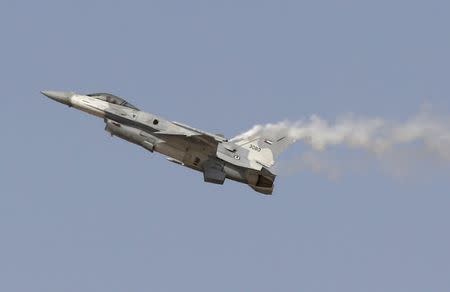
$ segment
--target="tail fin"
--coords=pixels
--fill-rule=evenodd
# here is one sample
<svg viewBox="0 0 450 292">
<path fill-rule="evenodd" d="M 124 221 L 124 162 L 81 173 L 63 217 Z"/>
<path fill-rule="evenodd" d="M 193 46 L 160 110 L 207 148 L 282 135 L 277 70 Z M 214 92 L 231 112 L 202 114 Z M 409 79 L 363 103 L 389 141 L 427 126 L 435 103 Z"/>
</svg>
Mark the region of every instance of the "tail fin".
<svg viewBox="0 0 450 292">
<path fill-rule="evenodd" d="M 269 168 L 275 164 L 275 161 L 282 152 L 286 150 L 286 149 L 296 141 L 288 136 L 274 137 L 267 137 L 257 136 L 255 137 L 250 137 L 235 141 L 233 141 L 235 144 L 249 150 L 249 160 L 254 160 L 263 165 L 264 166 Z"/>
</svg>

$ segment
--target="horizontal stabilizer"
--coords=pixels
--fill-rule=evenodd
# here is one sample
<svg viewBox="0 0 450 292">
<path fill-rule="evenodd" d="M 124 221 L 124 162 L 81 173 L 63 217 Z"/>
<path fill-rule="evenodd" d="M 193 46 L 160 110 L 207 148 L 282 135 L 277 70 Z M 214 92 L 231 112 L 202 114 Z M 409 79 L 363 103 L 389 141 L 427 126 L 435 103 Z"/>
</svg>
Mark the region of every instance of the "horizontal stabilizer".
<svg viewBox="0 0 450 292">
<path fill-rule="evenodd" d="M 275 162 L 279 155 L 296 141 L 286 136 L 278 137 L 252 137 L 240 140 L 234 143 L 250 151 L 248 156 L 249 160 L 252 160 L 257 162 L 265 167 L 269 168 L 273 166 Z"/>
</svg>

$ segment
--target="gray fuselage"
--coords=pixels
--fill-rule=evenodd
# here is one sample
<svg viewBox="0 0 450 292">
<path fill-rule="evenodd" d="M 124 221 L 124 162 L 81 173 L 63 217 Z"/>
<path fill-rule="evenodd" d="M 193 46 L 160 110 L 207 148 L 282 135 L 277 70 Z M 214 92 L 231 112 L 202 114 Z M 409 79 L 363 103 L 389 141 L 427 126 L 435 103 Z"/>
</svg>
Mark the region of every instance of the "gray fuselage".
<svg viewBox="0 0 450 292">
<path fill-rule="evenodd" d="M 225 178 L 247 184 L 257 191 L 266 194 L 272 194 L 275 175 L 264 169 L 259 165 L 251 166 L 255 164 L 238 155 L 243 151 L 236 151 L 239 147 L 219 135 L 212 134 L 178 123 L 169 121 L 159 116 L 142 111 L 121 99 L 109 94 L 100 94 L 82 95 L 71 93 L 50 92 L 48 91 L 43 94 L 57 101 L 103 119 L 106 124 L 105 130 L 113 135 L 140 146 L 152 152 L 157 152 L 167 156 L 170 161 L 204 173 L 204 181 L 223 185 Z M 217 157 L 218 149 L 225 149 L 219 153 L 223 159 Z"/>
</svg>

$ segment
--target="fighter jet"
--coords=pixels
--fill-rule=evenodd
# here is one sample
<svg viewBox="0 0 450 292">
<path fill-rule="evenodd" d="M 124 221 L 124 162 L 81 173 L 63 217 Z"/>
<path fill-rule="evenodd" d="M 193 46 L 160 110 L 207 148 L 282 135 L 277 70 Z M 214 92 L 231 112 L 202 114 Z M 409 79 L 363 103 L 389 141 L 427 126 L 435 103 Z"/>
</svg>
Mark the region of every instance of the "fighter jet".
<svg viewBox="0 0 450 292">
<path fill-rule="evenodd" d="M 79 94 L 72 92 L 42 91 L 41 93 L 53 100 L 103 119 L 106 124 L 105 130 L 112 135 L 141 146 L 151 152 L 155 151 L 166 156 L 169 161 L 203 173 L 204 182 L 223 185 L 225 178 L 247 184 L 257 192 L 268 195 L 273 193 L 274 183 L 276 176 L 271 169 L 278 155 L 294 142 L 288 137 L 283 136 L 277 137 L 251 137 L 227 140 L 223 135 L 209 133 L 178 122 L 170 121 L 159 116 L 142 111 L 122 98 L 108 93 Z"/>
</svg>

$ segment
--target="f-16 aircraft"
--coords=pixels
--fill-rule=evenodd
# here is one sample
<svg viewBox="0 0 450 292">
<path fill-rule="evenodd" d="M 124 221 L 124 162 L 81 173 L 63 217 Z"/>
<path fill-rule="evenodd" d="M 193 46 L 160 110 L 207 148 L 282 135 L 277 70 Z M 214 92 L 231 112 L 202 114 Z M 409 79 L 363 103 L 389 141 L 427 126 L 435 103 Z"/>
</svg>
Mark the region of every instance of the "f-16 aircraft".
<svg viewBox="0 0 450 292">
<path fill-rule="evenodd" d="M 257 192 L 268 195 L 272 194 L 276 176 L 271 169 L 278 155 L 294 142 L 288 137 L 263 137 L 259 136 L 228 140 L 223 135 L 213 134 L 176 122 L 167 120 L 159 116 L 142 111 L 122 98 L 108 93 L 79 94 L 72 92 L 42 91 L 41 93 L 51 99 L 103 119 L 106 124 L 105 130 L 113 135 L 140 146 L 151 152 L 158 152 L 166 156 L 169 161 L 185 166 L 203 173 L 205 183 L 223 184 L 226 178 L 242 183 L 247 184 Z"/>
</svg>

